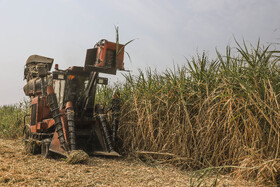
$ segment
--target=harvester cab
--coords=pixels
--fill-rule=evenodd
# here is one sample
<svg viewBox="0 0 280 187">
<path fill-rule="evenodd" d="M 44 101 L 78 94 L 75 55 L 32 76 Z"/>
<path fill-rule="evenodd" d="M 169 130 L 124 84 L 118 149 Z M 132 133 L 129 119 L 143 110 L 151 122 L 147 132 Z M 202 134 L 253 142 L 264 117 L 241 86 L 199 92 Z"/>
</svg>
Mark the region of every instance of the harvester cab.
<svg viewBox="0 0 280 187">
<path fill-rule="evenodd" d="M 64 70 L 59 69 L 57 63 L 54 69 L 51 73 L 51 69 L 54 59 L 36 55 L 30 56 L 27 60 L 24 72 L 24 78 L 28 81 L 24 88 L 25 94 L 31 98 L 31 105 L 30 123 L 26 123 L 26 115 L 24 121 L 24 135 L 26 151 L 33 154 L 40 153 L 46 158 L 53 152 L 67 156 L 72 150 L 82 150 L 89 154 L 120 156 L 115 150 L 118 125 L 119 103 L 118 93 L 113 97 L 112 118 L 108 123 L 104 110 L 100 105 L 95 103 L 95 97 L 97 84 L 108 84 L 108 78 L 99 77 L 99 73 L 111 74 L 115 75 L 117 70 L 124 70 L 123 57 L 124 59 L 124 45 L 107 41 L 108 40 L 101 40 L 92 48 L 87 50 L 87 52 L 84 66 L 74 66 Z"/>
</svg>

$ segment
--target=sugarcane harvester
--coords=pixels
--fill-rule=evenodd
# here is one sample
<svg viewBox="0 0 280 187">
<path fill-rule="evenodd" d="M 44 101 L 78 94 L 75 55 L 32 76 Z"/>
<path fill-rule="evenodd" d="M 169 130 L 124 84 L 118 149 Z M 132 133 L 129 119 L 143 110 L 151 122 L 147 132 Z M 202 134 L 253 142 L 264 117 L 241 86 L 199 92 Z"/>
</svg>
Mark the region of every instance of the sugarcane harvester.
<svg viewBox="0 0 280 187">
<path fill-rule="evenodd" d="M 34 154 L 41 153 L 44 157 L 48 157 L 52 152 L 67 156 L 72 150 L 82 150 L 89 154 L 110 155 L 116 156 L 120 155 L 115 150 L 118 124 L 119 102 L 117 91 L 112 98 L 112 117 L 109 124 L 101 104 L 95 104 L 95 97 L 98 84 L 108 84 L 108 78 L 99 77 L 99 73 L 111 74 L 115 75 L 117 70 L 124 70 L 124 65 L 123 61 L 124 55 L 124 45 L 107 41 L 108 40 L 101 40 L 92 48 L 87 50 L 87 52 L 84 66 L 74 66 L 64 70 L 59 69 L 57 63 L 54 69 L 51 73 L 51 69 L 54 59 L 36 55 L 32 55 L 27 59 L 24 71 L 24 79 L 28 80 L 24 88 L 25 94 L 30 97 L 31 102 L 30 106 L 31 113 L 27 119 L 28 114 L 24 119 L 24 135 L 26 151 Z"/>
</svg>

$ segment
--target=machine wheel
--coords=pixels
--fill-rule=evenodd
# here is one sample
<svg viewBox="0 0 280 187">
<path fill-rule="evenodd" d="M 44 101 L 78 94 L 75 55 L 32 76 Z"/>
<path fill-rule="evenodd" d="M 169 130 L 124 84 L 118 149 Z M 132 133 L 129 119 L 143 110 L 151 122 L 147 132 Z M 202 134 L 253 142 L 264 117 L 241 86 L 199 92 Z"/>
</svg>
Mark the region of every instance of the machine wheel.
<svg viewBox="0 0 280 187">
<path fill-rule="evenodd" d="M 43 140 L 43 141 L 41 145 L 41 156 L 45 158 L 50 158 L 51 156 L 51 151 L 50 153 L 49 148 L 51 141 L 50 139 L 47 139 Z"/>
<path fill-rule="evenodd" d="M 29 125 L 25 125 L 24 134 L 24 148 L 26 153 L 37 154 L 40 152 L 40 147 L 33 139 L 31 132 L 30 127 Z"/>
</svg>

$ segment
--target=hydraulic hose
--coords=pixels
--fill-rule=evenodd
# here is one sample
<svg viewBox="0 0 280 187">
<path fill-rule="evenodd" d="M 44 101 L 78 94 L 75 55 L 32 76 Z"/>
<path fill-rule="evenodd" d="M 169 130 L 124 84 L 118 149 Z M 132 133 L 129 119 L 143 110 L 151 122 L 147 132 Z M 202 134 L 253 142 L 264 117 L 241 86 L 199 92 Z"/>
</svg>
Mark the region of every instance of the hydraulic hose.
<svg viewBox="0 0 280 187">
<path fill-rule="evenodd" d="M 120 101 L 119 96 L 120 98 L 120 93 L 117 91 L 116 91 L 113 96 L 112 103 L 112 120 L 113 118 L 112 123 L 112 142 L 114 149 L 116 145 L 116 141 L 118 126 L 119 122 L 120 110 Z"/>
</svg>

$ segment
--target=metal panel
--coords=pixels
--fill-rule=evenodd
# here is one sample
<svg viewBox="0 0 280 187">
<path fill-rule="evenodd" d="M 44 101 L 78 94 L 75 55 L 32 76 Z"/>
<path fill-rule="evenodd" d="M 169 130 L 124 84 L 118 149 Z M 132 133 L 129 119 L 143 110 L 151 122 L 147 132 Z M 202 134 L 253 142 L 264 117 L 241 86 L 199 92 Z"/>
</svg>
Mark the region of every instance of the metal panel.
<svg viewBox="0 0 280 187">
<path fill-rule="evenodd" d="M 31 125 L 36 125 L 36 119 L 37 115 L 36 117 L 37 109 L 37 104 L 33 104 L 32 106 L 31 104 Z"/>
<path fill-rule="evenodd" d="M 63 105 L 64 94 L 65 88 L 65 80 L 55 80 L 54 78 L 54 91 L 56 95 L 58 103 L 59 109 L 62 109 Z"/>
</svg>

